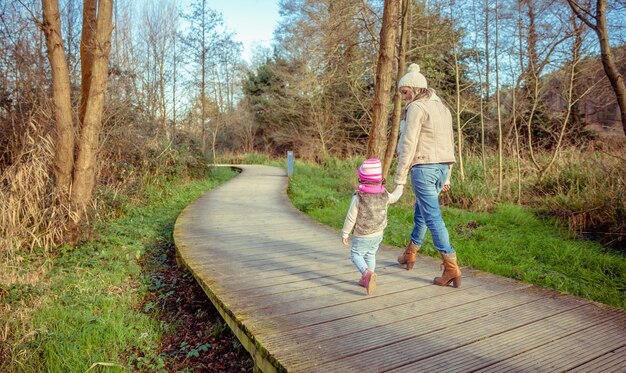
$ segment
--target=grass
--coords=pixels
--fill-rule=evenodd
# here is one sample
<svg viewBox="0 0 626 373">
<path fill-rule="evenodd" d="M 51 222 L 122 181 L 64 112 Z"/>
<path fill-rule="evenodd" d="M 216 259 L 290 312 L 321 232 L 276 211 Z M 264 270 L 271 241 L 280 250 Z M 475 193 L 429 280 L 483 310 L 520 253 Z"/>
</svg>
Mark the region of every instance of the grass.
<svg viewBox="0 0 626 373">
<path fill-rule="evenodd" d="M 24 252 L 13 268 L 14 277 L 4 276 L 0 286 L 0 371 L 18 372 L 84 372 L 88 370 L 126 371 L 135 369 L 157 371 L 163 368 L 164 360 L 157 352 L 162 335 L 171 327 L 160 322 L 158 317 L 159 309 L 149 310 L 142 308 L 143 299 L 159 284 L 142 267 L 149 248 L 161 241 L 171 242 L 174 222 L 180 211 L 204 192 L 232 177 L 234 173 L 227 169 L 217 169 L 209 177 L 202 180 L 182 183 L 171 182 L 146 188 L 143 203 L 124 206 L 124 217 L 101 223 L 96 229 L 97 237 L 75 248 L 64 246 L 52 255 L 34 251 Z"/>
<path fill-rule="evenodd" d="M 552 219 L 541 218 L 529 208 L 507 203 L 497 203 L 490 206 L 489 211 L 470 211 L 444 206 L 442 210 L 452 243 L 458 252 L 460 264 L 504 276 L 586 298 L 591 300 L 626 309 L 626 258 L 623 253 L 609 250 L 597 242 L 575 239 Z M 363 159 L 350 159 L 343 161 L 329 159 L 322 166 L 297 162 L 289 188 L 289 196 L 296 207 L 321 223 L 340 229 L 349 205 L 350 197 L 356 186 L 356 168 Z M 401 248 L 406 244 L 412 228 L 413 204 L 414 196 L 408 188 L 398 204 L 390 206 L 388 227 L 385 232 L 384 242 Z M 438 256 L 428 233 L 423 252 L 432 256 Z"/>
</svg>

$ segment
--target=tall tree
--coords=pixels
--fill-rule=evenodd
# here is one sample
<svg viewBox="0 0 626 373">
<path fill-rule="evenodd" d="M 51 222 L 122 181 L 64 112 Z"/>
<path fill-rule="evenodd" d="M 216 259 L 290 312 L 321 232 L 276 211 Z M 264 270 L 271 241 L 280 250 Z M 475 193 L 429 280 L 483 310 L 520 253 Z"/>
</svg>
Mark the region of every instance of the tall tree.
<svg viewBox="0 0 626 373">
<path fill-rule="evenodd" d="M 497 199 L 500 200 L 502 196 L 503 188 L 503 133 L 502 124 L 501 107 L 500 82 L 499 77 L 500 73 L 499 68 L 499 60 L 498 56 L 499 50 L 499 30 L 498 26 L 499 18 L 498 6 L 499 6 L 498 0 L 495 0 L 495 12 L 494 16 L 495 24 L 495 38 L 494 45 L 495 67 L 496 91 L 497 118 L 498 128 L 498 186 Z"/>
<path fill-rule="evenodd" d="M 273 57 L 276 63 L 268 64 L 279 79 L 275 80 L 275 84 L 286 84 L 284 95 L 270 94 L 266 103 L 273 107 L 272 112 L 265 112 L 267 133 L 277 131 L 276 136 L 271 136 L 272 142 L 281 141 L 280 150 L 288 146 L 293 146 L 297 156 L 312 159 L 319 159 L 326 152 L 335 155 L 351 155 L 361 152 L 371 125 L 371 101 L 377 45 L 376 34 L 370 33 L 371 29 L 377 29 L 380 21 L 376 14 L 377 9 L 364 2 L 355 2 L 351 0 L 282 0 L 280 4 L 283 17 L 275 34 L 278 46 Z M 298 128 L 288 136 L 283 132 L 287 124 Z M 324 122 L 318 122 L 312 118 L 321 118 Z M 282 129 L 278 124 L 283 121 Z"/>
<path fill-rule="evenodd" d="M 399 128 L 402 106 L 402 98 L 398 89 L 394 89 L 393 106 L 393 113 L 391 123 L 391 127 L 384 158 L 383 165 L 383 177 L 386 177 L 391 166 L 392 160 L 396 150 L 399 132 Z M 408 0 L 402 0 L 401 13 L 401 21 L 399 26 L 400 40 L 398 51 L 398 66 L 396 78 L 397 83 L 405 73 L 407 42 L 410 38 L 408 36 L 409 32 L 408 23 L 411 18 L 412 1 Z"/>
<path fill-rule="evenodd" d="M 91 25 L 87 28 L 92 28 L 95 32 L 88 32 L 85 36 L 84 26 L 82 39 L 87 53 L 91 58 L 85 62 L 81 62 L 81 68 L 89 71 L 88 80 L 82 80 L 82 94 L 84 105 L 84 111 L 82 120 L 75 164 L 74 179 L 72 187 L 72 202 L 77 205 L 83 207 L 90 203 L 95 184 L 97 153 L 100 142 L 100 133 L 102 126 L 102 118 L 105 94 L 108 81 L 108 62 L 112 29 L 112 0 L 99 0 L 96 7 L 96 0 L 84 0 L 84 15 L 93 14 L 97 6 L 95 19 L 88 18 Z"/>
<path fill-rule="evenodd" d="M 610 46 L 607 23 L 607 0 L 596 0 L 595 9 L 591 6 L 586 7 L 576 0 L 567 0 L 570 7 L 576 16 L 595 32 L 599 41 L 601 53 L 601 60 L 606 74 L 614 91 L 620 111 L 622 124 L 624 133 L 626 136 L 626 87 L 623 76 L 621 75 L 615 62 L 615 59 Z"/>
<path fill-rule="evenodd" d="M 42 0 L 43 21 L 41 25 L 45 35 L 53 79 L 52 88 L 57 132 L 55 150 L 55 165 L 56 185 L 61 192 L 66 194 L 71 190 L 70 198 L 73 205 L 83 209 L 91 200 L 95 183 L 96 168 L 105 92 L 108 80 L 108 61 L 112 28 L 112 0 L 85 0 L 83 6 L 83 27 L 81 39 L 81 104 L 79 116 L 80 138 L 75 142 L 71 108 L 69 73 L 61 32 L 58 0 Z M 73 177 L 69 177 L 73 170 Z"/>
<path fill-rule="evenodd" d="M 220 38 L 219 28 L 223 26 L 223 19 L 222 15 L 209 7 L 206 0 L 196 0 L 191 4 L 192 13 L 184 17 L 190 22 L 190 26 L 186 35 L 183 39 L 185 45 L 190 54 L 190 60 L 197 70 L 194 74 L 193 85 L 197 87 L 197 92 L 200 109 L 200 134 L 203 153 L 207 154 L 207 134 L 208 116 L 211 104 L 209 102 L 208 92 L 209 84 L 208 77 L 212 67 L 210 59 L 217 51 L 217 45 Z"/>
<path fill-rule="evenodd" d="M 552 156 L 548 164 L 541 170 L 540 177 L 544 177 L 549 169 L 554 163 L 560 151 L 566 129 L 570 121 L 574 106 L 577 100 L 573 95 L 574 91 L 575 83 L 578 71 L 578 65 L 580 62 L 580 56 L 582 44 L 583 25 L 576 22 L 576 18 L 572 15 L 571 21 L 574 38 L 572 49 L 572 56 L 569 68 L 569 71 L 566 78 L 567 82 L 563 85 L 567 91 L 565 95 L 565 113 L 556 144 L 554 148 Z"/>
<path fill-rule="evenodd" d="M 372 110 L 372 126 L 369 133 L 367 153 L 367 158 L 374 157 L 383 158 L 385 149 L 388 118 L 388 103 L 390 95 L 391 77 L 391 73 L 394 59 L 399 17 L 400 0 L 385 0 L 384 4 L 383 19 L 380 34 L 380 49 L 379 49 Z"/>
<path fill-rule="evenodd" d="M 42 0 L 43 21 L 40 26 L 45 34 L 48 58 L 51 66 L 52 84 L 52 96 L 56 129 L 54 166 L 55 174 L 55 182 L 57 191 L 65 197 L 69 197 L 72 180 L 72 173 L 74 165 L 74 151 L 75 141 L 72 114 L 69 71 L 65 53 L 61 30 L 61 24 L 58 0 Z"/>
<path fill-rule="evenodd" d="M 146 69 L 147 77 L 146 82 L 151 92 L 149 96 L 150 100 L 146 103 L 150 109 L 150 113 L 154 114 L 158 113 L 158 118 L 154 117 L 153 120 L 158 120 L 160 133 L 164 134 L 169 138 L 170 132 L 167 125 L 168 117 L 168 112 L 166 88 L 172 75 L 167 68 L 168 54 L 170 54 L 173 48 L 171 47 L 176 30 L 176 8 L 171 0 L 162 1 L 158 4 L 148 3 L 147 2 L 143 10 L 143 24 L 142 30 L 148 49 L 146 50 L 147 60 L 151 61 L 150 66 Z"/>
</svg>

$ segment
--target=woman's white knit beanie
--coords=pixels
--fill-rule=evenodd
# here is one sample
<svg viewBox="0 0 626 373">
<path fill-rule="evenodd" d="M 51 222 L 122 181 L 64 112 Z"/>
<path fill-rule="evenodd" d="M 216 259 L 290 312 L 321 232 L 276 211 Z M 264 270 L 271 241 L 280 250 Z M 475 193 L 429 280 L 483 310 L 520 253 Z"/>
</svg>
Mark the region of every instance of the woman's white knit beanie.
<svg viewBox="0 0 626 373">
<path fill-rule="evenodd" d="M 427 83 L 426 79 L 420 72 L 420 68 L 418 64 L 412 63 L 408 68 L 406 74 L 399 80 L 398 84 L 398 88 L 404 87 L 427 88 Z"/>
</svg>

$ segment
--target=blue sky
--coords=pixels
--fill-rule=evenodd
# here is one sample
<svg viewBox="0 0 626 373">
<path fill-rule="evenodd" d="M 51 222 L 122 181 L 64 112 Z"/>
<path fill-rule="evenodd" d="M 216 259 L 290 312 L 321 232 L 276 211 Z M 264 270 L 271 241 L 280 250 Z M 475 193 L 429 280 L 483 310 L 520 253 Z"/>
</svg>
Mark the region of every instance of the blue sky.
<svg viewBox="0 0 626 373">
<path fill-rule="evenodd" d="M 249 62 L 251 62 L 252 51 L 255 45 L 270 46 L 273 35 L 274 28 L 276 27 L 279 17 L 278 10 L 278 0 L 207 0 L 207 5 L 211 8 L 223 14 L 226 27 L 236 33 L 235 39 L 243 43 L 244 49 L 242 57 Z"/>
</svg>

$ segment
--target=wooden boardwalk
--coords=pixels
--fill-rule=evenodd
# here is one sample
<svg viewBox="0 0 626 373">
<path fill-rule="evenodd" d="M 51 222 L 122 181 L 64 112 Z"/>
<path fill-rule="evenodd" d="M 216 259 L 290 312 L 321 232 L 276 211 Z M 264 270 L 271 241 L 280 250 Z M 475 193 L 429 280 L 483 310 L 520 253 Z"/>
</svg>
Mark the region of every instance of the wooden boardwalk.
<svg viewBox="0 0 626 373">
<path fill-rule="evenodd" d="M 376 294 L 368 297 L 357 283 L 360 275 L 349 259 L 349 249 L 342 245 L 339 232 L 316 223 L 296 210 L 286 196 L 287 178 L 283 169 L 264 166 L 241 166 L 242 173 L 189 205 L 177 220 L 174 235 L 180 261 L 189 268 L 239 339 L 255 359 L 255 371 L 322 372 L 563 372 L 626 372 L 626 312 L 571 296 L 482 272 L 464 268 L 463 288 L 431 286 L 432 278 L 439 274 L 439 260 L 420 255 L 413 271 L 402 270 L 395 260 L 402 249 L 382 246 L 377 257 L 378 288 Z"/>
</svg>

